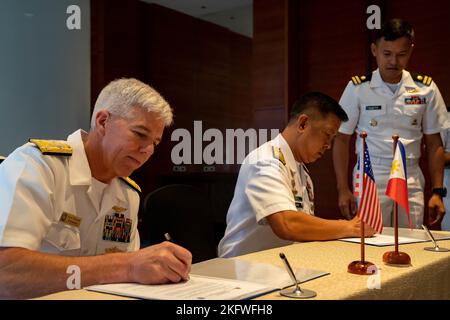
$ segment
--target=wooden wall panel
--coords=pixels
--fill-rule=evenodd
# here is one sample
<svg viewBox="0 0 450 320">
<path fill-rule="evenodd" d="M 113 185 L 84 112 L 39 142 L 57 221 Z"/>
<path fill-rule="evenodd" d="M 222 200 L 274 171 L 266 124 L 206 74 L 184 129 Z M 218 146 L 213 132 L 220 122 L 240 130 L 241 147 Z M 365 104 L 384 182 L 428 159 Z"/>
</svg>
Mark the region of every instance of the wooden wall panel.
<svg viewBox="0 0 450 320">
<path fill-rule="evenodd" d="M 365 27 L 366 20 L 365 12 L 366 8 L 363 0 L 359 2 L 352 1 L 333 3 L 323 0 L 315 1 L 301 2 L 297 14 L 299 21 L 296 43 L 298 47 L 299 59 L 297 96 L 310 91 L 321 91 L 338 100 L 352 75 L 357 74 L 365 74 L 369 68 L 367 55 L 369 51 L 368 38 L 368 33 Z M 312 164 L 308 165 L 315 187 L 316 215 L 327 218 L 341 218 L 337 204 L 337 196 L 335 175 L 332 160 L 331 149 L 325 153 L 324 157 Z M 350 173 L 355 160 L 354 150 L 352 146 L 349 170 Z"/>
<path fill-rule="evenodd" d="M 288 42 L 287 25 L 288 13 L 287 8 L 288 0 L 266 0 L 264 1 L 254 1 L 253 15 L 254 21 L 253 56 L 253 95 L 254 123 L 256 128 L 275 128 L 282 129 L 286 123 L 287 117 L 287 99 L 286 92 L 287 84 Z"/>
<path fill-rule="evenodd" d="M 224 130 L 228 128 L 247 128 L 251 126 L 251 39 L 234 33 L 224 28 L 167 8 L 134 0 L 115 0 L 106 2 L 105 0 L 92 0 L 93 49 L 92 56 L 93 101 L 106 83 L 117 77 L 130 76 L 140 79 L 156 88 L 171 105 L 175 112 L 174 127 L 165 130 L 163 141 L 147 164 L 132 176 L 141 184 L 145 194 L 159 186 L 163 176 L 181 175 L 172 171 L 171 150 L 176 143 L 170 141 L 171 132 L 178 128 L 185 128 L 192 132 L 194 120 L 202 120 L 204 131 L 209 128 L 216 128 Z M 216 171 L 236 174 L 239 166 L 217 165 Z M 187 165 L 188 171 L 203 173 L 203 165 Z"/>
</svg>

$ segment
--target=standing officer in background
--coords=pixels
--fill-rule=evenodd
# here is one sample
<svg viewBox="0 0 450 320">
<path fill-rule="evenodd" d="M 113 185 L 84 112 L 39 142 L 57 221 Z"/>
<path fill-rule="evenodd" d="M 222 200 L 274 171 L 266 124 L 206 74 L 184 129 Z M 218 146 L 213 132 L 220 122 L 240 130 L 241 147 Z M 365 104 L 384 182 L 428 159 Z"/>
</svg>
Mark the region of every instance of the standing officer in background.
<svg viewBox="0 0 450 320">
<path fill-rule="evenodd" d="M 446 188 L 450 188 L 450 113 L 447 113 L 447 129 L 442 132 L 441 133 L 445 154 L 444 153 L 445 158 L 444 181 L 444 185 Z M 441 223 L 441 230 L 450 231 L 450 214 L 449 214 L 445 214 L 444 218 Z M 447 194 L 447 196 L 443 198 L 444 204 L 445 209 L 447 213 L 450 211 L 450 194 Z"/>
<path fill-rule="evenodd" d="M 443 129 L 447 118 L 446 107 L 437 86 L 429 76 L 405 71 L 414 47 L 414 31 L 408 22 L 398 19 L 393 19 L 384 24 L 381 29 L 377 31 L 375 43 L 371 43 L 371 51 L 377 62 L 378 69 L 367 75 L 353 77 L 342 94 L 340 103 L 349 116 L 349 121 L 341 125 L 333 149 L 333 155 L 341 213 L 348 218 L 356 213 L 355 199 L 347 181 L 348 173 L 349 143 L 352 133 L 366 131 L 368 135 L 366 140 L 371 156 L 372 168 L 375 176 L 385 226 L 392 226 L 392 209 L 393 201 L 385 195 L 393 158 L 393 148 L 392 135 L 398 134 L 406 149 L 410 215 L 413 228 L 419 228 L 423 222 L 424 208 L 424 178 L 419 166 L 421 142 L 424 136 L 433 190 L 433 194 L 429 201 L 430 225 L 439 224 L 445 212 L 442 200 L 446 192 L 443 186 L 444 152 L 439 132 Z M 399 227 L 408 227 L 407 215 L 399 212 Z M 356 153 L 360 152 L 360 139 L 357 135 L 356 146 Z"/>
<path fill-rule="evenodd" d="M 360 235 L 360 219 L 356 217 L 352 221 L 340 220 L 328 220 L 314 216 L 313 184 L 304 165 L 313 162 L 322 157 L 326 150 L 330 148 L 341 122 L 348 119 L 346 114 L 336 101 L 327 95 L 317 92 L 313 92 L 303 96 L 293 106 L 289 122 L 281 134 L 252 151 L 245 159 L 240 169 L 234 195 L 227 214 L 227 228 L 218 248 L 219 257 L 231 257 L 248 253 L 291 244 L 295 241 L 329 240 L 347 237 L 355 237 Z M 374 235 L 374 230 L 367 225 L 365 231 L 367 236 Z"/>
<path fill-rule="evenodd" d="M 29 298 L 67 289 L 68 266 L 74 265 L 80 268 L 82 286 L 107 283 L 132 282 L 155 284 L 187 280 L 191 265 L 191 255 L 189 251 L 172 243 L 167 242 L 139 250 L 139 237 L 137 229 L 137 217 L 139 204 L 138 187 L 128 176 L 146 162 L 153 153 L 156 146 L 161 140 L 164 128 L 172 123 L 172 110 L 165 100 L 151 87 L 135 79 L 121 79 L 112 82 L 103 89 L 97 100 L 91 120 L 91 129 L 89 133 L 79 130 L 70 135 L 67 141 L 33 140 L 15 150 L 0 166 L 0 298 Z"/>
</svg>

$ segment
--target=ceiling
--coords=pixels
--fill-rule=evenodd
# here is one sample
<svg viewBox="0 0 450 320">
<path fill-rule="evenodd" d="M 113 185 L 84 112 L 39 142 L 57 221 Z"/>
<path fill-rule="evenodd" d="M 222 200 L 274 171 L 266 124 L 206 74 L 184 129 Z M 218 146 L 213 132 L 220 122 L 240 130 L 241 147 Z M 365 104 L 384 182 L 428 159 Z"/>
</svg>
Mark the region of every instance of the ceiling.
<svg viewBox="0 0 450 320">
<path fill-rule="evenodd" d="M 227 28 L 234 32 L 250 37 L 252 37 L 253 31 L 253 23 L 252 19 L 253 13 L 253 0 L 141 0 L 148 3 L 155 3 L 168 8 L 187 14 L 191 16 L 217 24 Z"/>
</svg>

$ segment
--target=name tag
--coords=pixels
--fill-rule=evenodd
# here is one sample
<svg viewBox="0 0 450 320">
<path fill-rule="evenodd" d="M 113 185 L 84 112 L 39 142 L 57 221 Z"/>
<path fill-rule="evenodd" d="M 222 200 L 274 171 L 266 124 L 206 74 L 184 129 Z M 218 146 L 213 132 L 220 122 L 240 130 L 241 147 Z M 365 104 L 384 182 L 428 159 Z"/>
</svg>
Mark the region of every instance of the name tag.
<svg viewBox="0 0 450 320">
<path fill-rule="evenodd" d="M 60 218 L 60 221 L 66 224 L 78 228 L 80 225 L 82 220 L 83 219 L 79 217 L 70 213 L 64 212 L 63 213 Z"/>
<path fill-rule="evenodd" d="M 374 105 L 370 106 L 366 106 L 366 110 L 370 111 L 375 110 L 382 110 L 382 106 L 380 105 Z"/>
</svg>

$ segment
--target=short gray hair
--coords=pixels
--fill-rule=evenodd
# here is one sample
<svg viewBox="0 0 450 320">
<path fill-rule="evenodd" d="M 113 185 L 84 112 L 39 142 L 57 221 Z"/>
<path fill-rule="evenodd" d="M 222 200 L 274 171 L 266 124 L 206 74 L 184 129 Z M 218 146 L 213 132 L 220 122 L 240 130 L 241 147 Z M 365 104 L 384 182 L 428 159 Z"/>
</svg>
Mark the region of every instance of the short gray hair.
<svg viewBox="0 0 450 320">
<path fill-rule="evenodd" d="M 171 125 L 173 121 L 173 113 L 171 107 L 166 101 L 155 89 L 144 83 L 134 78 L 122 78 L 110 82 L 100 93 L 96 101 L 91 120 L 91 128 L 95 128 L 96 114 L 101 110 L 106 110 L 115 115 L 130 119 L 132 108 L 137 107 L 141 108 L 148 112 L 155 112 L 164 122 L 166 127 Z"/>
</svg>

